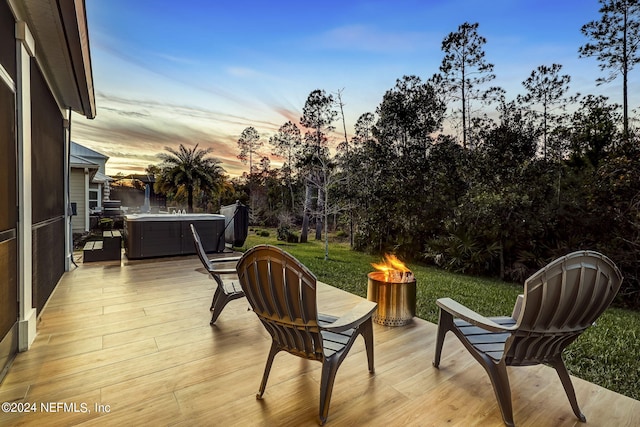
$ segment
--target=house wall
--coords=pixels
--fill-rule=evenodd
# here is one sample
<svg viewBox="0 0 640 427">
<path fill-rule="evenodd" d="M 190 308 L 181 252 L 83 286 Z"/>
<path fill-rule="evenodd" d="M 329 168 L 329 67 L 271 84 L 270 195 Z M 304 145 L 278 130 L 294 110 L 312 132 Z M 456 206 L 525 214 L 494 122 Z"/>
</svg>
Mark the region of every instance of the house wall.
<svg viewBox="0 0 640 427">
<path fill-rule="evenodd" d="M 15 97 L 16 161 L 17 213 L 17 300 L 12 302 L 18 309 L 17 338 L 18 351 L 26 351 L 34 341 L 37 331 L 37 319 L 65 270 L 70 256 L 66 212 L 67 205 L 66 176 L 69 112 L 63 105 L 52 85 L 53 75 L 48 73 L 43 48 L 38 49 L 37 42 L 26 19 L 33 17 L 24 11 L 25 4 L 35 8 L 52 6 L 47 3 L 24 2 L 16 0 L 0 1 L 3 7 L 8 4 L 12 19 L 11 34 L 0 31 L 0 37 L 10 37 L 15 60 L 15 80 L 13 80 Z M 45 14 L 37 18 L 47 20 Z M 0 26 L 6 28 L 4 20 Z M 67 4 L 57 6 L 68 8 Z"/>
<path fill-rule="evenodd" d="M 73 168 L 71 170 L 69 186 L 70 192 L 70 202 L 76 203 L 76 209 L 77 215 L 72 217 L 71 225 L 73 233 L 81 233 L 89 230 L 86 226 L 87 220 L 87 209 L 86 202 L 87 198 L 85 197 L 87 190 L 85 186 L 86 182 L 85 174 L 83 169 Z"/>
<path fill-rule="evenodd" d="M 65 270 L 69 270 L 72 261 L 70 221 L 67 217 L 70 128 L 71 110 L 91 119 L 95 117 L 95 102 L 84 0 L 0 0 L 0 381 L 15 351 L 27 351 L 36 337 L 38 317 Z"/>
</svg>

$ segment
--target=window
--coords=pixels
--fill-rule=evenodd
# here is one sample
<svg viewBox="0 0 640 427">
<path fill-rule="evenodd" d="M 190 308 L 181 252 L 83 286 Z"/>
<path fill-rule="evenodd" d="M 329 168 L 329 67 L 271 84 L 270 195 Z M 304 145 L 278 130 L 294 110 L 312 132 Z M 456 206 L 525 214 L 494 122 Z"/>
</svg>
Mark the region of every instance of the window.
<svg viewBox="0 0 640 427">
<path fill-rule="evenodd" d="M 89 194 L 89 209 L 94 210 L 100 206 L 99 199 L 99 189 L 97 184 L 92 184 L 90 185 Z"/>
</svg>

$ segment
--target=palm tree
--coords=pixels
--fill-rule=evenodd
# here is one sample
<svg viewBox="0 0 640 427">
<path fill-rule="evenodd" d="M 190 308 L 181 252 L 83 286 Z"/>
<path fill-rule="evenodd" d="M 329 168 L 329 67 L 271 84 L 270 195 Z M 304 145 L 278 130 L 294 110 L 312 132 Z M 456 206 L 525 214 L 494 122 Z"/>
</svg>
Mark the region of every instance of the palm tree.
<svg viewBox="0 0 640 427">
<path fill-rule="evenodd" d="M 220 161 L 214 158 L 206 157 L 212 150 L 211 148 L 205 149 L 198 149 L 198 143 L 190 150 L 180 143 L 179 149 L 175 150 L 169 147 L 165 147 L 166 153 L 162 153 L 157 156 L 163 161 L 160 167 L 161 171 L 155 186 L 156 191 L 177 194 L 186 192 L 187 196 L 188 213 L 193 212 L 193 200 L 195 188 L 201 191 L 213 191 L 219 188 L 223 180 L 224 169 L 219 165 Z"/>
</svg>

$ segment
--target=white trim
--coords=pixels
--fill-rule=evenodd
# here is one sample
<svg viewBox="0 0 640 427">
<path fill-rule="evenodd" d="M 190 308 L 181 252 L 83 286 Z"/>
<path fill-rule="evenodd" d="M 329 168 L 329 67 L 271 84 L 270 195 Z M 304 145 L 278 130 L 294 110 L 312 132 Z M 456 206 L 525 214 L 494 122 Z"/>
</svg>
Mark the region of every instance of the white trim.
<svg viewBox="0 0 640 427">
<path fill-rule="evenodd" d="M 25 314 L 24 319 L 21 318 L 18 323 L 18 349 L 20 352 L 27 351 L 35 338 L 37 331 L 37 313 L 35 308 L 31 308 L 29 312 Z M 33 339 L 29 340 L 29 337 L 33 337 Z"/>
<path fill-rule="evenodd" d="M 89 231 L 90 227 L 89 198 L 90 174 L 89 169 L 84 167 L 84 190 L 85 194 L 84 201 L 85 201 L 84 205 L 84 221 L 85 219 L 84 227 L 85 231 Z"/>
<path fill-rule="evenodd" d="M 102 188 L 102 184 L 89 182 L 89 186 L 87 203 L 88 205 L 90 213 L 94 208 L 91 207 L 92 202 L 96 203 L 95 209 L 102 207 L 101 200 Z M 92 198 L 91 193 L 96 192 L 96 198 Z"/>
<path fill-rule="evenodd" d="M 7 85 L 15 94 L 16 90 L 16 86 L 15 83 L 11 77 L 2 65 L 0 63 L 0 81 L 2 81 L 7 84 Z"/>
<path fill-rule="evenodd" d="M 32 174 L 31 165 L 32 156 L 31 151 L 31 99 L 30 84 L 31 80 L 30 65 L 30 53 L 26 42 L 18 40 L 16 44 L 17 72 L 17 87 L 16 107 L 17 111 L 18 177 L 18 204 L 19 208 L 18 223 L 18 238 L 19 316 L 18 343 L 19 351 L 27 351 L 35 339 L 37 314 L 32 306 L 33 297 L 32 292 L 33 277 L 32 272 L 33 259 L 32 252 L 32 185 L 31 178 Z M 27 38 L 31 34 L 26 24 L 22 23 L 16 23 L 16 34 L 20 32 Z"/>
<path fill-rule="evenodd" d="M 16 40 L 20 41 L 25 48 L 29 56 L 34 57 L 36 56 L 36 47 L 35 40 L 26 22 L 22 21 L 18 21 L 16 24 L 16 29 L 15 34 Z"/>
<path fill-rule="evenodd" d="M 70 195 L 70 162 L 70 131 L 71 121 L 70 113 L 66 112 L 64 115 L 65 117 L 63 125 L 64 129 L 64 195 L 65 217 L 65 224 L 64 228 L 65 232 L 65 272 L 69 272 L 73 263 L 73 244 L 72 219 Z"/>
</svg>

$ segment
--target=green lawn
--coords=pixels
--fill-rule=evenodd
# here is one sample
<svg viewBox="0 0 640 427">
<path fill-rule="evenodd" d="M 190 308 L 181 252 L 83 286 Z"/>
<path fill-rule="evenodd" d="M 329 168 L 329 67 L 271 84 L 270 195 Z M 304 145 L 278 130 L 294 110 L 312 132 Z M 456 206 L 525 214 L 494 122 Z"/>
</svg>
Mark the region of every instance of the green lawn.
<svg viewBox="0 0 640 427">
<path fill-rule="evenodd" d="M 596 325 L 588 330 L 565 351 L 565 361 L 570 372 L 574 375 L 640 401 L 640 312 L 611 308 L 601 316 Z M 417 316 L 437 324 L 438 309 L 434 301 L 441 297 L 450 297 L 485 316 L 505 315 L 510 314 L 517 295 L 522 292 L 522 286 L 489 279 L 455 274 L 431 267 L 414 264 L 409 264 L 417 279 Z M 324 243 L 312 239 L 306 244 L 288 244 L 276 240 L 275 230 L 269 228 L 269 237 L 260 236 L 251 231 L 242 251 L 258 244 L 270 244 L 278 246 L 290 253 L 311 270 L 321 281 L 366 298 L 367 286 L 367 273 L 372 271 L 371 262 L 381 262 L 381 257 L 368 255 L 351 250 L 347 242 L 334 241 L 330 242 L 329 260 L 324 261 Z"/>
</svg>

